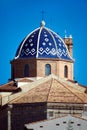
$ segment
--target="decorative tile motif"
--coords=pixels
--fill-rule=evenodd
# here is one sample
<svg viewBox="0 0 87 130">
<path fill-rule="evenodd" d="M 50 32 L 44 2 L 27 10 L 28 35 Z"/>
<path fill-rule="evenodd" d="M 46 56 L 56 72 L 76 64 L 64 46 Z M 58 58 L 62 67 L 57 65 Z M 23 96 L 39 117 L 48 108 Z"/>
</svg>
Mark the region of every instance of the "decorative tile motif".
<svg viewBox="0 0 87 130">
<path fill-rule="evenodd" d="M 17 51 L 16 56 L 18 58 L 36 58 L 36 55 L 38 56 L 37 58 L 59 58 L 67 60 L 72 60 L 72 59 L 69 54 L 68 50 L 64 42 L 60 37 L 59 35 L 58 35 L 54 32 L 44 27 L 42 28 L 36 29 L 36 30 L 31 33 L 31 34 L 26 37 L 20 45 Z"/>
<path fill-rule="evenodd" d="M 53 45 L 51 44 L 53 43 L 49 43 L 49 46 Z"/>
<path fill-rule="evenodd" d="M 44 46 L 47 44 L 44 42 L 41 44 Z"/>
</svg>

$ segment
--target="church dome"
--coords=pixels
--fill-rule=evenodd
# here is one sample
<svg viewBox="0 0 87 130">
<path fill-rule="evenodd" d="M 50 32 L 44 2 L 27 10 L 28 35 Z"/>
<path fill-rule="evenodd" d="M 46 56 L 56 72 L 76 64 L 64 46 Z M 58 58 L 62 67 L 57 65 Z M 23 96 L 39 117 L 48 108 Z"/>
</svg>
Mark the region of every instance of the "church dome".
<svg viewBox="0 0 87 130">
<path fill-rule="evenodd" d="M 56 58 L 68 60 L 72 60 L 71 56 L 70 56 L 67 48 L 62 38 L 57 34 L 51 30 L 45 27 L 45 22 L 43 21 L 41 21 L 41 26 L 26 36 L 26 38 L 22 41 L 17 50 L 15 57 L 15 59 L 22 58 Z"/>
</svg>

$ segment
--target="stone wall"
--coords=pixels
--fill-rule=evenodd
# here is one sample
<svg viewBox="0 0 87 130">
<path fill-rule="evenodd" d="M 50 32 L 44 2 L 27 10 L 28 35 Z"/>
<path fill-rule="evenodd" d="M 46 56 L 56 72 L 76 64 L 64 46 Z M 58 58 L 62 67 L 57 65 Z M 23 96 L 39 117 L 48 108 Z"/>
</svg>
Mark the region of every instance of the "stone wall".
<svg viewBox="0 0 87 130">
<path fill-rule="evenodd" d="M 37 121 L 43 120 L 49 118 L 53 118 L 63 116 L 68 114 L 72 114 L 77 116 L 81 116 L 82 117 L 83 112 L 87 112 L 87 105 L 81 104 L 76 104 L 60 103 L 27 103 L 23 104 L 8 104 L 8 106 L 5 106 L 1 108 L 0 113 L 0 130 L 24 130 L 24 126 L 25 124 Z"/>
<path fill-rule="evenodd" d="M 44 103 L 35 103 L 33 104 L 17 104 L 13 105 L 11 112 L 11 130 L 24 130 L 24 124 L 31 122 L 37 121 L 41 120 L 46 119 L 46 104 Z"/>
<path fill-rule="evenodd" d="M 21 78 L 25 77 L 24 72 L 25 66 L 26 64 L 29 65 L 29 77 L 44 77 L 45 75 L 45 66 L 46 64 L 50 64 L 51 68 L 51 74 L 54 74 L 61 78 L 64 78 L 64 66 L 66 65 L 68 68 L 68 77 L 66 78 L 73 80 L 73 61 L 69 62 L 71 61 L 62 60 L 54 59 L 15 59 L 17 60 L 13 60 L 11 63 L 12 67 L 12 79 L 17 78 Z"/>
<path fill-rule="evenodd" d="M 84 104 L 74 104 L 70 103 L 72 104 L 68 103 L 70 104 L 66 103 L 48 103 L 47 106 L 47 118 L 54 118 L 66 115 L 71 114 L 73 115 L 82 117 L 83 112 L 86 111 L 87 111 L 87 106 L 84 106 Z"/>
<path fill-rule="evenodd" d="M 63 39 L 67 47 L 71 57 L 72 56 L 73 56 L 72 52 L 73 54 L 72 50 L 73 52 L 73 45 L 72 36 L 68 37 L 67 37 Z"/>
<path fill-rule="evenodd" d="M 12 79 L 17 78 L 24 78 L 25 77 L 24 74 L 24 69 L 26 64 L 29 65 L 29 77 L 36 77 L 37 73 L 36 67 L 37 69 L 36 60 L 34 59 L 31 60 L 27 59 L 17 59 L 12 61 L 11 62 L 11 77 Z"/>
<path fill-rule="evenodd" d="M 8 124 L 7 126 L 8 122 L 7 110 L 7 106 L 5 106 L 1 108 L 0 111 L 0 130 L 8 130 Z"/>
</svg>

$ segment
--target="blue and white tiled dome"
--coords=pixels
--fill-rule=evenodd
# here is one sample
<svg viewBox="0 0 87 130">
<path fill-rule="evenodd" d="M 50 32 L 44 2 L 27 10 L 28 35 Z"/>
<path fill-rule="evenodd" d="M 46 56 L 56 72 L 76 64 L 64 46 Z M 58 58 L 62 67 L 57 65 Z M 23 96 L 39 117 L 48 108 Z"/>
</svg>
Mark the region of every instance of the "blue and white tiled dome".
<svg viewBox="0 0 87 130">
<path fill-rule="evenodd" d="M 71 56 L 70 56 L 67 48 L 64 42 L 59 35 L 54 32 L 51 30 L 45 27 L 45 22 L 43 21 L 41 22 L 41 26 L 42 27 L 38 28 L 32 32 L 23 40 L 18 49 L 16 53 L 15 59 L 22 58 L 55 58 L 68 60 L 72 60 Z"/>
</svg>

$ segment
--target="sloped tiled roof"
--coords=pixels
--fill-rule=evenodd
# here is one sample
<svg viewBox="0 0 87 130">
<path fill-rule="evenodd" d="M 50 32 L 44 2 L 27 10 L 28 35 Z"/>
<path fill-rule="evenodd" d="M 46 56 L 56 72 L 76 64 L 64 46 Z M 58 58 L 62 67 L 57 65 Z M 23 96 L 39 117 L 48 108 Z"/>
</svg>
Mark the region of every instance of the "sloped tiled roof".
<svg viewBox="0 0 87 130">
<path fill-rule="evenodd" d="M 26 77 L 22 78 L 21 78 L 14 80 L 16 81 L 11 81 L 7 83 L 0 86 L 0 92 L 15 92 L 19 91 L 20 88 L 18 86 L 18 82 L 23 82 L 27 83 L 25 82 L 29 83 L 33 82 L 33 80 Z"/>
<path fill-rule="evenodd" d="M 83 121 L 87 121 L 87 119 L 86 119 L 83 117 L 78 116 L 71 114 L 66 115 L 68 114 L 54 118 L 47 119 L 33 122 L 26 124 L 24 125 L 32 125 L 40 123 L 44 123 L 42 122 L 47 123 L 45 122 L 49 123 L 47 122 L 54 120 L 56 121 L 57 119 L 57 121 L 61 119 L 65 120 L 66 119 L 70 120 L 71 119 L 75 120 L 76 118 L 78 122 L 80 119 L 81 121 L 85 120 Z M 68 118 L 67 119 L 67 117 L 68 117 Z"/>
<path fill-rule="evenodd" d="M 81 118 L 77 116 L 69 115 L 64 115 L 66 116 L 62 116 L 60 117 L 54 118 L 43 120 L 38 121 L 29 123 L 27 124 L 25 124 L 25 128 L 29 130 L 31 129 L 35 130 L 34 129 L 36 130 L 44 128 L 42 129 L 46 130 L 50 130 L 48 129 L 53 130 L 53 129 L 56 130 L 68 130 L 66 129 L 70 130 L 68 129 L 77 130 L 86 130 L 87 128 L 87 120 L 83 118 Z"/>
<path fill-rule="evenodd" d="M 36 82 L 40 82 L 41 83 L 37 85 L 35 82 L 35 87 L 34 87 L 27 92 L 21 96 L 10 102 L 11 103 L 29 103 L 44 102 L 52 102 L 67 103 L 87 103 L 87 96 L 86 92 L 85 94 L 83 90 L 81 92 L 81 88 L 80 90 L 78 85 L 76 88 L 75 84 L 71 83 L 73 84 L 70 84 L 69 81 L 61 80 L 57 78 L 54 76 L 49 76 L 45 78 L 43 78 Z M 85 87 L 84 89 L 85 91 Z"/>
<path fill-rule="evenodd" d="M 34 81 L 26 77 L 23 78 L 19 79 L 18 82 L 32 82 Z"/>
<path fill-rule="evenodd" d="M 10 82 L 1 86 L 0 87 L 0 92 L 16 92 L 20 91 L 20 87 L 19 89 L 13 81 Z"/>
</svg>

